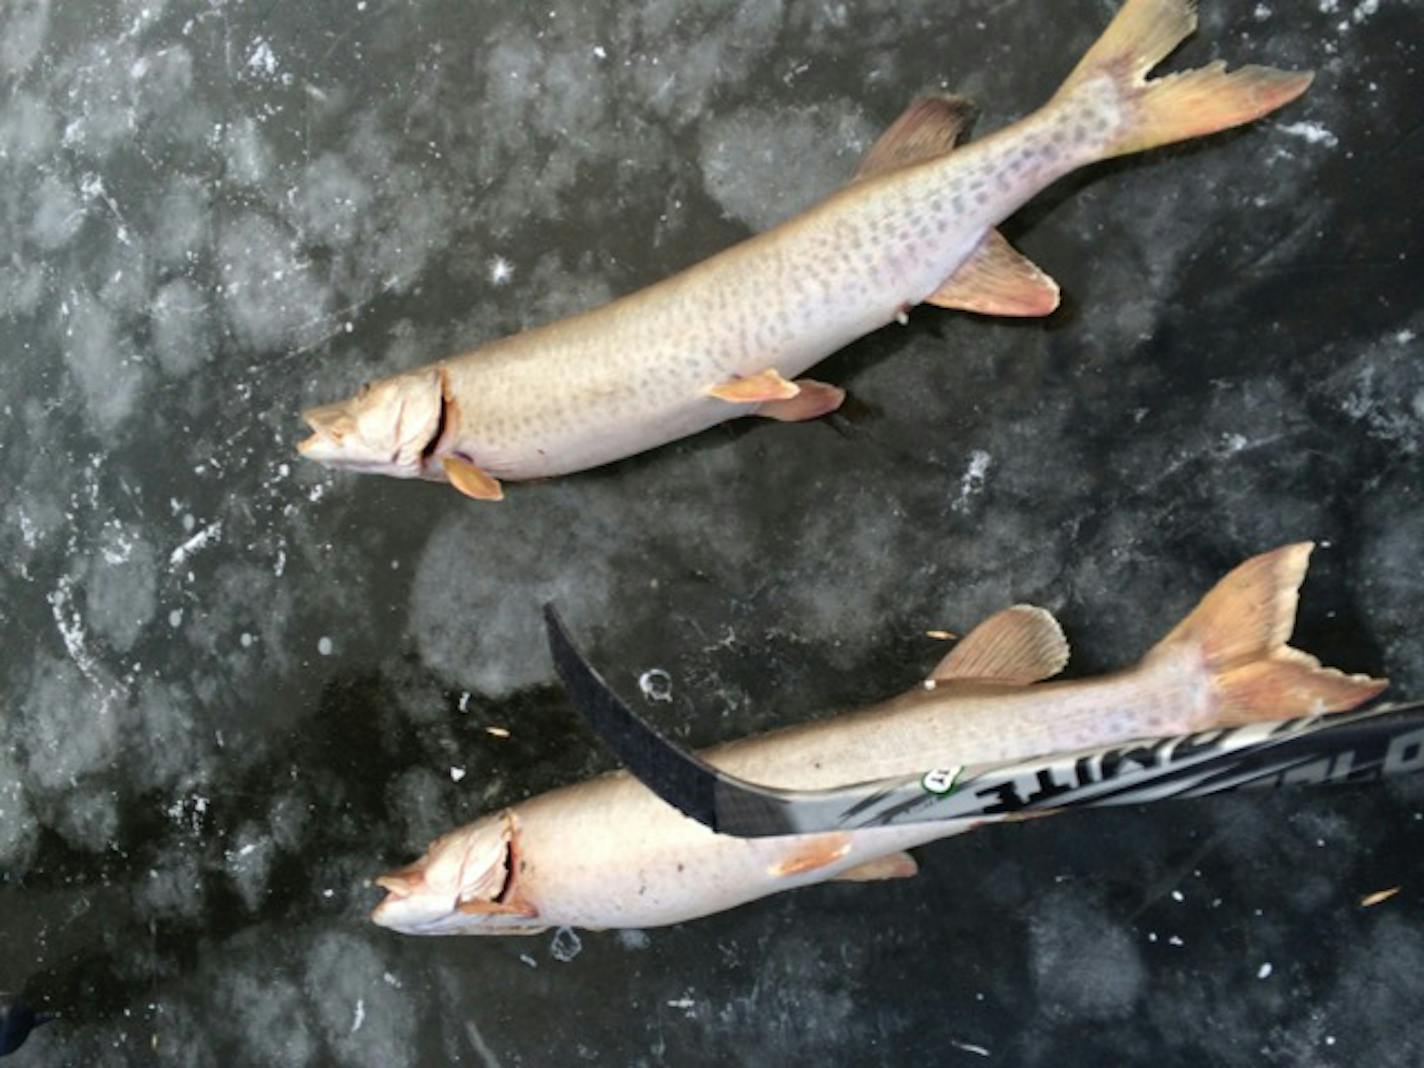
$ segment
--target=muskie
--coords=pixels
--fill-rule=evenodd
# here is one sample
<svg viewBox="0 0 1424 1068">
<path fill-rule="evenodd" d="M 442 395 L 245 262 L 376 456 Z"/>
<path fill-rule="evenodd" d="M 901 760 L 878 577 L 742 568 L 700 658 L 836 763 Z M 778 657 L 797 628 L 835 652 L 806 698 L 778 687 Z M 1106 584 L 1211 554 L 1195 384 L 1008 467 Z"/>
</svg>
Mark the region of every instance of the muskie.
<svg viewBox="0 0 1424 1068">
<path fill-rule="evenodd" d="M 744 415 L 798 422 L 834 411 L 844 399 L 841 388 L 797 376 L 834 351 L 923 303 L 996 315 L 1045 315 L 1058 304 L 1058 286 L 992 228 L 1054 180 L 1089 163 L 1230 128 L 1267 114 L 1303 93 L 1313 75 L 1249 66 L 1228 74 L 1223 62 L 1150 81 L 1145 76 L 1196 28 L 1193 0 L 1130 0 L 1045 107 L 983 140 L 956 148 L 972 109 L 958 97 L 917 99 L 871 148 L 850 185 L 793 219 L 635 294 L 585 313 L 366 385 L 352 398 L 303 413 L 315 433 L 298 445 L 307 457 L 335 468 L 444 481 L 475 499 L 501 499 L 501 482 L 558 475 L 608 463 Z"/>
<path fill-rule="evenodd" d="M 1379 694 L 1385 682 L 1322 667 L 1314 658 L 1287 646 L 1311 546 L 1297 543 L 1254 558 L 1232 570 L 1135 668 L 1096 679 L 1034 685 L 1064 668 L 1069 650 L 1056 620 L 1043 609 L 1022 605 L 1003 610 L 977 627 L 946 656 L 923 686 L 878 706 L 717 747 L 702 754 L 708 762 L 743 779 L 785 788 L 814 789 L 923 772 L 928 767 L 990 763 L 1351 708 Z M 984 819 L 754 838 L 723 836 L 674 810 L 624 771 L 537 796 L 439 838 L 419 861 L 376 880 L 389 893 L 372 914 L 375 923 L 411 934 L 529 934 L 550 926 L 647 927 L 691 920 L 787 889 L 828 880 L 869 880 L 911 876 L 917 867 L 905 849 L 968 830 Z"/>
</svg>

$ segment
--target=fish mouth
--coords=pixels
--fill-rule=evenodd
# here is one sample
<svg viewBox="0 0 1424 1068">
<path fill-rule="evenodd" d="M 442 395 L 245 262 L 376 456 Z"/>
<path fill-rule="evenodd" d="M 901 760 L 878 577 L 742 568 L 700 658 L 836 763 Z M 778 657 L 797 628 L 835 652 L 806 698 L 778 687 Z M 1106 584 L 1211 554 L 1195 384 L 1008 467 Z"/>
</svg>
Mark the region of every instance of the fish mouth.
<svg viewBox="0 0 1424 1068">
<path fill-rule="evenodd" d="M 301 418 L 313 432 L 311 436 L 298 442 L 296 447 L 299 453 L 314 460 L 329 460 L 339 458 L 342 440 L 355 429 L 355 424 L 343 403 L 336 403 L 307 409 L 301 413 Z"/>
<path fill-rule="evenodd" d="M 512 814 L 507 819 L 500 851 L 494 863 L 483 862 L 485 870 L 471 881 L 462 869 L 454 892 L 431 886 L 427 877 L 430 856 L 375 878 L 374 882 L 388 894 L 376 907 L 371 918 L 377 924 L 412 934 L 480 933 L 482 928 L 491 933 L 519 933 L 527 926 L 531 931 L 543 929 L 520 922 L 536 918 L 539 910 L 523 898 L 518 886 L 519 862 L 516 829 Z"/>
</svg>

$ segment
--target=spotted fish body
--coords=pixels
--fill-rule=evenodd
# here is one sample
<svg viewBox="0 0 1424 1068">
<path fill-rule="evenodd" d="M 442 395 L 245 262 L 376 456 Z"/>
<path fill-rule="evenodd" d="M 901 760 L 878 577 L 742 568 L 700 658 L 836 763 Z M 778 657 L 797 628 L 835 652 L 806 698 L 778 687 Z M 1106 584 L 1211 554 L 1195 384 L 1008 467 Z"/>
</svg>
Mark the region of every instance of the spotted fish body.
<svg viewBox="0 0 1424 1068">
<path fill-rule="evenodd" d="M 562 474 L 612 461 L 675 440 L 756 410 L 757 403 L 733 404 L 708 395 L 709 387 L 772 369 L 792 381 L 826 356 L 920 304 L 957 270 L 992 226 L 1057 177 L 1100 157 L 1106 134 L 1119 122 L 1111 100 L 1090 112 L 1076 98 L 949 156 L 866 180 L 840 192 L 793 220 L 644 290 L 595 310 L 482 347 L 444 364 L 454 396 L 473 400 L 460 405 L 460 431 L 449 443 L 495 477 L 512 480 Z"/>
<path fill-rule="evenodd" d="M 796 421 L 833 411 L 844 395 L 838 388 L 797 377 L 831 353 L 925 302 L 998 314 L 1044 315 L 1057 305 L 1057 286 L 1007 245 L 993 228 L 1039 191 L 1075 168 L 1103 159 L 1243 123 L 1277 108 L 1304 91 L 1311 77 L 1252 67 L 1228 74 L 1218 65 L 1148 83 L 1145 73 L 1194 28 L 1192 6 L 1179 0 L 1132 0 L 1048 105 L 975 144 L 956 146 L 967 119 L 967 105 L 952 98 L 921 98 L 873 147 L 854 182 L 802 214 L 670 278 L 598 308 L 375 383 L 355 398 L 305 413 L 315 433 L 300 446 L 305 455 L 335 467 L 444 480 L 475 497 L 500 497 L 500 482 L 558 475 L 610 462 L 747 414 Z"/>
<path fill-rule="evenodd" d="M 702 756 L 737 777 L 786 788 L 829 788 L 883 777 L 915 775 L 931 767 L 999 762 L 1352 707 L 1380 693 L 1383 682 L 1332 670 L 1286 645 L 1311 547 L 1291 545 L 1249 560 L 1230 574 L 1134 668 L 1104 678 L 1041 683 L 1065 666 L 1068 649 L 1056 621 L 1044 610 L 1020 605 L 991 617 L 952 650 L 923 687 L 880 706 L 721 746 Z M 720 835 L 673 809 L 628 774 L 619 773 L 542 794 L 441 837 L 415 863 L 377 880 L 389 893 L 372 915 L 376 923 L 410 934 L 520 934 L 552 926 L 643 927 L 682 922 L 792 888 L 832 879 L 865 880 L 912 876 L 917 866 L 903 850 L 972 829 L 974 822 L 956 821 L 749 839 Z"/>
</svg>

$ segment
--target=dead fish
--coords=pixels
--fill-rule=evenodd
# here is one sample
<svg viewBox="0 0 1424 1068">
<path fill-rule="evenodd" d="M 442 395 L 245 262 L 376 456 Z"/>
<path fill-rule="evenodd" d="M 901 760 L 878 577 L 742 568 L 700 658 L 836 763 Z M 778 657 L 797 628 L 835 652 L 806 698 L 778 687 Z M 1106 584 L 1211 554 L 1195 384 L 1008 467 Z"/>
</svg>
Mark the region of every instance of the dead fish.
<svg viewBox="0 0 1424 1068">
<path fill-rule="evenodd" d="M 927 768 L 999 762 L 1355 707 L 1380 693 L 1385 681 L 1342 673 L 1287 645 L 1312 545 L 1295 544 L 1255 557 L 1234 569 L 1133 668 L 1096 679 L 1045 683 L 1067 664 L 1068 646 L 1054 617 L 1039 607 L 1016 605 L 987 619 L 949 652 L 922 686 L 878 706 L 719 746 L 702 754 L 710 763 L 746 780 L 792 789 L 816 789 L 922 772 Z M 722 836 L 673 809 L 624 771 L 540 795 L 438 838 L 419 861 L 375 880 L 389 892 L 371 915 L 375 923 L 409 934 L 530 934 L 550 926 L 649 927 L 694 919 L 788 889 L 829 880 L 871 880 L 911 876 L 917 865 L 906 849 L 970 829 L 963 821 L 760 838 Z"/>
<path fill-rule="evenodd" d="M 53 1014 L 36 1011 L 18 995 L 0 993 L 0 1057 L 12 1053 L 24 1045 L 33 1029 L 53 1019 Z"/>
<path fill-rule="evenodd" d="M 1228 74 L 1223 62 L 1150 81 L 1145 76 L 1196 28 L 1193 0 L 1130 0 L 1044 108 L 980 141 L 959 146 L 972 109 L 960 98 L 935 96 L 917 99 L 870 149 L 850 185 L 795 218 L 657 284 L 593 310 L 364 386 L 354 397 L 303 413 L 314 433 L 298 445 L 304 456 L 337 469 L 445 481 L 475 499 L 501 499 L 501 482 L 559 475 L 611 462 L 744 415 L 799 422 L 830 413 L 844 400 L 840 387 L 798 376 L 834 351 L 925 303 L 994 315 L 1045 316 L 1059 304 L 1057 283 L 1010 247 L 994 227 L 1047 185 L 1087 164 L 1247 123 L 1290 102 L 1307 88 L 1313 75 L 1250 65 Z"/>
</svg>

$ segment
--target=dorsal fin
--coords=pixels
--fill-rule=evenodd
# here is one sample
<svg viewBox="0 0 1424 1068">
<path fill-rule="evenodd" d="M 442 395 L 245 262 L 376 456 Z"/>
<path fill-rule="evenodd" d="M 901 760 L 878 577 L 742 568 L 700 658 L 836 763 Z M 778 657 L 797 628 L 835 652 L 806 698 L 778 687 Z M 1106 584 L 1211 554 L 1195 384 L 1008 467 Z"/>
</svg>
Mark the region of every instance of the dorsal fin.
<svg viewBox="0 0 1424 1068">
<path fill-rule="evenodd" d="M 933 305 L 991 315 L 1020 317 L 1048 315 L 1058 307 L 1060 297 L 1057 283 L 1027 258 L 1015 250 L 998 230 L 990 230 L 971 255 L 925 302 Z"/>
<path fill-rule="evenodd" d="M 1068 644 L 1056 619 L 1045 609 L 1028 605 L 1016 605 L 997 613 L 980 624 L 951 651 L 931 672 L 930 679 L 936 681 L 975 679 L 1022 685 L 1026 685 L 1054 676 L 1066 666 L 1069 654 Z"/>
<path fill-rule="evenodd" d="M 961 138 L 966 135 L 976 114 L 975 106 L 964 98 L 949 94 L 930 94 L 916 98 L 867 151 L 851 180 L 853 182 L 872 177 L 941 156 L 953 150 Z"/>
</svg>

